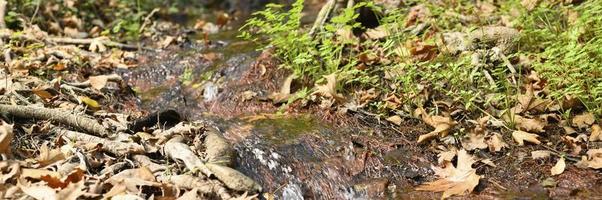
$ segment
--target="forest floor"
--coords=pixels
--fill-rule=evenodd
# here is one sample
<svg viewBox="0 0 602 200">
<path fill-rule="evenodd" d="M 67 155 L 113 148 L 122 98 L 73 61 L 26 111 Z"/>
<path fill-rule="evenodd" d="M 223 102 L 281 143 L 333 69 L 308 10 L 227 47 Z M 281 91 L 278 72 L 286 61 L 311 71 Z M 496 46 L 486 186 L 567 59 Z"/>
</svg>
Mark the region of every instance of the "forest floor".
<svg viewBox="0 0 602 200">
<path fill-rule="evenodd" d="M 284 148 L 277 140 L 295 139 L 306 146 L 298 150 L 281 150 L 281 155 L 302 155 L 303 151 L 321 152 L 333 156 L 282 159 L 302 182 L 301 198 L 346 198 L 335 186 L 344 184 L 368 198 L 412 198 L 427 199 L 448 197 L 489 199 L 502 198 L 600 198 L 602 160 L 602 131 L 599 120 L 602 110 L 602 28 L 602 1 L 590 1 L 436 1 L 355 3 L 341 4 L 334 1 L 298 1 L 288 6 L 268 6 L 246 21 L 243 13 L 255 8 L 207 9 L 201 5 L 185 6 L 186 1 L 165 5 L 164 1 L 141 4 L 130 1 L 0 1 L 0 28 L 2 68 L 0 72 L 0 197 L 8 199 L 98 199 L 102 198 L 129 199 L 244 199 L 288 197 L 285 176 L 263 165 L 255 152 L 264 148 L 256 144 L 248 152 L 240 149 L 250 140 L 261 140 L 267 147 Z M 274 135 L 276 141 L 253 138 L 249 134 L 265 130 L 266 123 L 298 123 L 306 114 L 328 128 L 310 136 Z M 313 130 L 317 124 L 274 126 L 291 132 Z M 245 122 L 230 126 L 207 120 L 215 118 Z M 323 173 L 336 173 L 337 179 L 328 176 Z"/>
</svg>

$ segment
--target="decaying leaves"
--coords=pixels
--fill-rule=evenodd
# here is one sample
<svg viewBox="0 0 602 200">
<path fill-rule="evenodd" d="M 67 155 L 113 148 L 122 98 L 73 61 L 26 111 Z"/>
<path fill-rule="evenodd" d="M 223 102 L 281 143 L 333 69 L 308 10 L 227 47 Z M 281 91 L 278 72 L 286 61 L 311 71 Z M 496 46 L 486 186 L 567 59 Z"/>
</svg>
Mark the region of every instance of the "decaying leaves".
<svg viewBox="0 0 602 200">
<path fill-rule="evenodd" d="M 443 192 L 442 199 L 449 197 L 453 195 L 461 195 L 469 193 L 478 185 L 481 176 L 476 174 L 476 170 L 472 168 L 472 164 L 476 161 L 463 149 L 458 151 L 457 158 L 457 165 L 455 168 L 452 164 L 447 165 L 448 170 L 444 171 L 448 174 L 440 174 L 441 179 L 431 182 L 426 183 L 416 188 L 416 190 L 427 191 L 439 192 Z"/>
<path fill-rule="evenodd" d="M 517 142 L 519 146 L 523 146 L 525 141 L 528 142 L 535 144 L 540 144 L 541 142 L 537 139 L 539 136 L 535 134 L 530 133 L 523 131 L 514 131 L 512 134 L 513 139 Z"/>
</svg>

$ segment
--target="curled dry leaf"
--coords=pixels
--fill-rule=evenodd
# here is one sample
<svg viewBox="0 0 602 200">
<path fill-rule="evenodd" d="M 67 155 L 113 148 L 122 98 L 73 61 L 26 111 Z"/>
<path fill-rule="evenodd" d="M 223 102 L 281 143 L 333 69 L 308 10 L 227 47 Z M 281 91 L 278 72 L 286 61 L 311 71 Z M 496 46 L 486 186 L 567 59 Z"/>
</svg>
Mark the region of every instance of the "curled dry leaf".
<svg viewBox="0 0 602 200">
<path fill-rule="evenodd" d="M 224 166 L 209 163 L 205 165 L 211 170 L 219 180 L 225 184 L 229 188 L 233 190 L 239 191 L 250 192 L 257 192 L 262 190 L 261 186 L 253 180 L 240 172 L 231 168 Z"/>
<path fill-rule="evenodd" d="M 595 116 L 591 113 L 587 112 L 589 113 L 585 113 L 575 116 L 572 120 L 572 125 L 578 128 L 586 128 L 591 126 L 595 121 Z"/>
<path fill-rule="evenodd" d="M 457 154 L 457 150 L 455 148 L 448 151 L 445 151 L 438 154 L 438 164 L 443 164 L 447 162 L 451 162 L 452 160 L 456 155 Z"/>
<path fill-rule="evenodd" d="M 13 126 L 8 124 L 3 121 L 0 121 L 0 154 L 4 154 L 9 156 L 13 156 L 11 154 L 11 142 L 14 136 L 13 130 Z"/>
<path fill-rule="evenodd" d="M 564 157 L 561 157 L 557 162 L 554 167 L 551 168 L 551 175 L 558 175 L 564 172 L 566 166 L 565 159 Z"/>
<path fill-rule="evenodd" d="M 327 82 L 323 85 L 316 85 L 315 87 L 315 91 L 311 94 L 318 94 L 324 97 L 329 98 L 330 98 L 336 101 L 340 101 L 344 100 L 344 97 L 340 94 L 336 92 L 337 78 L 336 72 L 331 74 L 323 76 L 325 78 Z"/>
<path fill-rule="evenodd" d="M 602 149 L 591 149 L 587 151 L 587 158 L 586 156 L 582 156 L 582 160 L 575 164 L 575 165 L 582 168 L 589 168 L 598 169 L 602 168 Z"/>
<path fill-rule="evenodd" d="M 541 142 L 537 139 L 538 135 L 529 133 L 524 131 L 514 131 L 512 134 L 513 139 L 517 142 L 519 146 L 523 146 L 525 141 L 535 144 L 540 144 Z"/>
<path fill-rule="evenodd" d="M 452 128 L 458 123 L 449 117 L 437 116 L 431 116 L 422 108 L 418 108 L 415 112 L 415 116 L 421 116 L 422 120 L 429 125 L 435 128 L 435 130 L 429 133 L 419 136 L 417 143 L 421 143 L 427 141 L 436 137 L 436 136 L 443 137 L 447 136 Z"/>
<path fill-rule="evenodd" d="M 537 151 L 532 151 L 531 154 L 532 159 L 536 160 L 539 159 L 544 159 L 550 157 L 552 152 L 547 150 L 535 150 Z"/>
<path fill-rule="evenodd" d="M 472 165 L 475 161 L 463 148 L 462 150 L 458 151 L 457 160 L 457 166 L 448 165 L 449 170 L 445 170 L 446 174 L 441 174 L 441 179 L 431 182 L 426 183 L 416 188 L 416 190 L 427 191 L 439 192 L 443 192 L 442 199 L 449 197 L 453 195 L 461 195 L 472 192 L 472 191 L 478 184 L 481 176 L 476 174 L 476 169 L 472 169 Z"/>
<path fill-rule="evenodd" d="M 589 141 L 592 142 L 597 141 L 601 141 L 602 139 L 602 130 L 600 126 L 601 125 L 595 124 L 591 127 L 592 132 L 589 137 Z"/>
<path fill-rule="evenodd" d="M 275 92 L 269 95 L 269 98 L 275 103 L 283 103 L 287 101 L 291 95 L 291 85 L 294 79 L 295 79 L 295 75 L 293 74 L 291 74 L 285 79 L 279 92 Z"/>
<path fill-rule="evenodd" d="M 39 165 L 38 167 L 43 167 L 66 158 L 60 149 L 51 149 L 48 147 L 48 143 L 44 143 L 40 148 L 40 152 L 36 160 Z"/>
</svg>

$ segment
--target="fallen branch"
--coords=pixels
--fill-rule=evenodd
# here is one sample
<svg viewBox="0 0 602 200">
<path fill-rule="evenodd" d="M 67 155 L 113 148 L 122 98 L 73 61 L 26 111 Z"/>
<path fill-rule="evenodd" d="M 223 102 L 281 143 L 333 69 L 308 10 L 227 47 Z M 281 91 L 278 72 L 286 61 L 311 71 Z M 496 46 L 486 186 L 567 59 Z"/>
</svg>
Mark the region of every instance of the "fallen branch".
<svg viewBox="0 0 602 200">
<path fill-rule="evenodd" d="M 62 129 L 59 128 L 55 130 L 58 134 L 67 138 L 71 140 L 80 142 L 85 143 L 96 143 L 102 145 L 101 150 L 115 154 L 117 156 L 126 156 L 130 154 L 140 154 L 145 152 L 144 147 L 136 143 L 128 143 L 110 140 L 94 136 L 79 132 Z"/>
<path fill-rule="evenodd" d="M 323 26 L 331 12 L 334 8 L 336 3 L 336 0 L 329 0 L 326 4 L 325 3 L 319 12 L 317 17 L 311 29 L 310 28 L 309 36 L 312 37 L 313 37 L 317 30 L 321 28 Z"/>
<path fill-rule="evenodd" d="M 52 121 L 56 123 L 65 124 L 74 128 L 80 129 L 92 134 L 100 136 L 107 136 L 108 132 L 103 126 L 93 119 L 88 118 L 84 116 L 80 116 L 63 111 L 59 109 L 52 109 L 40 107 L 25 106 L 17 105 L 6 105 L 0 104 L 0 113 L 19 118 L 24 118 L 26 119 L 31 118 L 43 120 L 48 120 Z"/>
<path fill-rule="evenodd" d="M 189 146 L 181 142 L 182 137 L 175 137 L 165 143 L 163 147 L 163 151 L 166 156 L 173 160 L 179 160 L 183 162 L 187 169 L 191 171 L 200 171 L 204 174 L 209 177 L 213 174 L 211 170 L 208 169 L 204 162 L 202 162 L 198 156 L 191 150 Z"/>
<path fill-rule="evenodd" d="M 227 189 L 222 186 L 219 182 L 209 180 L 205 180 L 201 178 L 195 176 L 189 175 L 175 175 L 171 176 L 167 175 L 157 176 L 157 180 L 164 183 L 169 183 L 181 188 L 190 189 L 195 189 L 199 192 L 205 194 L 216 194 L 222 199 L 231 199 L 232 197 L 228 194 Z"/>
</svg>

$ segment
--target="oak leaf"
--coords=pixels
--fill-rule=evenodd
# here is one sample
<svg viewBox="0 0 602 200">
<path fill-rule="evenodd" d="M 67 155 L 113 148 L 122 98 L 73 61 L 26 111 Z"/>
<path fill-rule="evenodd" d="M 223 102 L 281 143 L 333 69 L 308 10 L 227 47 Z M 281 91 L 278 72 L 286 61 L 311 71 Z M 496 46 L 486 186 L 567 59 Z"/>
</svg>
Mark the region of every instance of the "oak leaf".
<svg viewBox="0 0 602 200">
<path fill-rule="evenodd" d="M 416 190 L 424 191 L 443 192 L 442 199 L 444 199 L 453 195 L 461 195 L 472 192 L 472 191 L 478 184 L 481 176 L 476 174 L 476 169 L 472 169 L 472 165 L 475 161 L 463 148 L 462 150 L 458 151 L 457 158 L 457 166 L 455 167 L 450 164 L 446 165 L 448 170 L 439 171 L 445 173 L 440 173 L 441 179 L 434 181 L 426 183 L 416 188 Z"/>
</svg>

